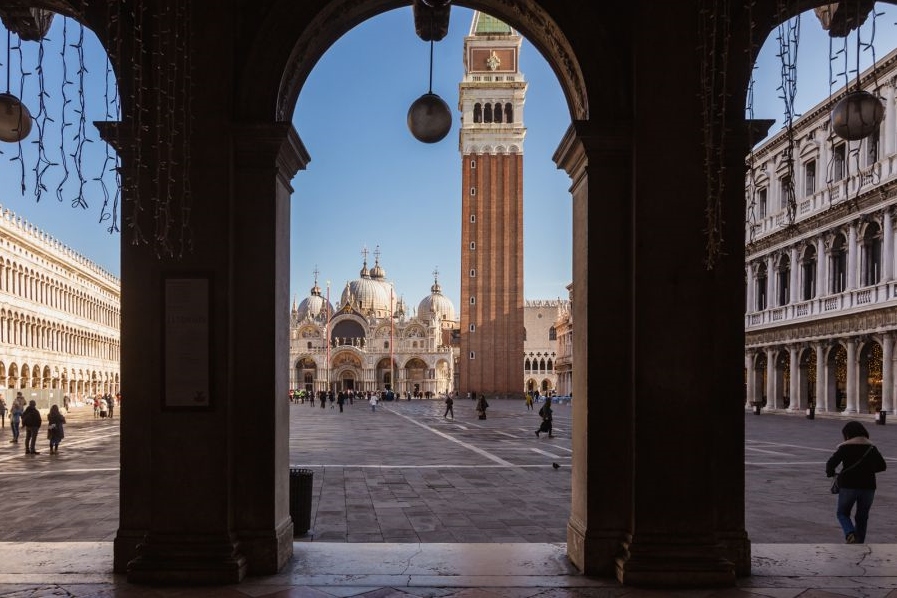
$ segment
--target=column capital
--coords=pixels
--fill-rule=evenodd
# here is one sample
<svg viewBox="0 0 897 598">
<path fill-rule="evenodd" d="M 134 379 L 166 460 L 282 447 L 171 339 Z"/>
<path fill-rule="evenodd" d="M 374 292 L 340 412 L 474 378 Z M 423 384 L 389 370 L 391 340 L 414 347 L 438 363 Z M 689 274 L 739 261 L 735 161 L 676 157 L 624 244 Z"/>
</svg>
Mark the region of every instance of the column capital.
<svg viewBox="0 0 897 598">
<path fill-rule="evenodd" d="M 588 157 L 628 157 L 632 150 L 632 122 L 616 120 L 612 123 L 600 126 L 592 121 L 574 121 L 567 130 L 552 158 L 559 168 L 564 170 L 575 182 L 583 175 L 588 165 Z"/>
<path fill-rule="evenodd" d="M 306 167 L 311 158 L 291 122 L 274 122 L 272 123 L 237 123 L 232 128 L 233 148 L 238 167 L 248 167 L 253 168 L 275 166 L 288 184 L 298 171 Z"/>
</svg>

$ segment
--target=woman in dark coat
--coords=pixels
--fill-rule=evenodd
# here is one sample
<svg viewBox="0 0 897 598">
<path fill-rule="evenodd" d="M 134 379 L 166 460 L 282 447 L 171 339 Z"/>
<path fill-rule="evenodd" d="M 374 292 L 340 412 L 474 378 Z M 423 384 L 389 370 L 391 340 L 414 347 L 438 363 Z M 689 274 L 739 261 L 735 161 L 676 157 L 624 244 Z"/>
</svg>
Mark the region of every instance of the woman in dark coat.
<svg viewBox="0 0 897 598">
<path fill-rule="evenodd" d="M 66 421 L 65 416 L 62 414 L 57 405 L 53 404 L 47 417 L 48 425 L 48 435 L 50 450 L 50 454 L 58 454 L 58 447 L 60 442 L 64 437 L 64 425 Z"/>
<path fill-rule="evenodd" d="M 842 463 L 842 468 L 839 477 L 839 486 L 837 506 L 837 518 L 843 530 L 847 543 L 865 543 L 868 518 L 876 488 L 876 473 L 886 470 L 886 464 L 881 454 L 869 439 L 869 433 L 860 422 L 850 421 L 841 429 L 844 440 L 826 463 L 826 473 L 828 477 L 834 476 L 836 467 Z M 851 520 L 850 514 L 856 504 L 855 522 Z"/>
</svg>

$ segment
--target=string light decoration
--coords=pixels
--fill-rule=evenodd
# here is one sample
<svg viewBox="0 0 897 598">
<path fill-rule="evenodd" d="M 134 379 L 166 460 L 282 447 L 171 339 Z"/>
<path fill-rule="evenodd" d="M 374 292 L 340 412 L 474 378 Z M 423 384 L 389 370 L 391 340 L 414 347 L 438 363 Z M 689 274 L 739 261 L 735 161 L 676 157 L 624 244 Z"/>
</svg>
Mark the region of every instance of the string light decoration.
<svg viewBox="0 0 897 598">
<path fill-rule="evenodd" d="M 698 12 L 700 39 L 700 74 L 702 83 L 701 98 L 703 125 L 704 166 L 706 186 L 705 228 L 706 244 L 705 267 L 712 271 L 724 254 L 722 203 L 725 189 L 726 161 L 725 149 L 726 145 L 727 69 L 731 35 L 730 24 L 729 3 L 722 0 L 703 0 Z"/>
<path fill-rule="evenodd" d="M 23 152 L 21 141 L 17 154 L 9 159 L 19 162 L 22 194 L 30 182 L 37 202 L 52 188 L 57 200 L 87 210 L 92 194 L 102 198 L 99 219 L 110 233 L 119 232 L 120 201 L 130 202 L 127 219 L 124 223 L 132 244 L 151 246 L 158 258 L 181 258 L 193 249 L 190 222 L 192 196 L 189 179 L 192 112 L 191 46 L 192 22 L 189 0 L 174 0 L 151 13 L 145 0 L 107 4 L 108 50 L 110 60 L 106 62 L 101 89 L 104 121 L 94 123 L 106 143 L 100 153 L 91 150 L 95 141 L 88 120 L 88 109 L 97 107 L 87 96 L 87 74 L 84 26 L 67 17 L 54 30 L 58 44 L 49 37 L 51 14 L 41 10 L 14 14 L 0 9 L 0 17 L 9 32 L 28 30 L 28 40 L 37 42 L 34 72 L 26 69 L 20 41 L 15 47 L 21 66 L 20 89 L 24 91 L 30 76 L 35 75 L 37 113 L 33 120 L 37 134 L 33 151 Z M 112 64 L 126 65 L 127 80 L 120 83 L 127 96 L 120 96 Z M 59 71 L 59 87 L 51 90 L 47 69 Z M 48 47 L 59 47 L 58 63 L 49 64 Z M 33 155 L 32 176 L 26 181 L 25 155 Z M 127 155 L 127 172 L 123 171 L 120 155 Z M 86 2 L 81 2 L 81 15 L 86 11 Z M 58 153 L 50 148 L 58 142 Z"/>
<path fill-rule="evenodd" d="M 747 213 L 746 217 L 747 237 L 747 243 L 750 248 L 756 240 L 756 233 L 759 227 L 756 215 L 756 196 L 757 192 L 756 171 L 754 148 L 757 141 L 754 137 L 754 127 L 748 126 L 748 144 L 750 149 L 746 160 L 747 186 L 746 193 Z M 746 115 L 750 124 L 755 121 L 754 106 L 754 88 L 755 82 L 754 73 L 757 69 L 757 65 L 753 63 L 746 91 Z M 748 46 L 747 51 L 752 58 L 758 54 L 753 35 L 755 27 L 752 8 L 754 3 L 748 2 L 745 7 L 748 26 Z"/>
<path fill-rule="evenodd" d="M 795 187 L 795 170 L 794 165 L 795 145 L 794 120 L 796 116 L 794 108 L 794 101 L 797 89 L 797 71 L 796 64 L 800 35 L 800 15 L 781 24 L 777 29 L 777 39 L 779 46 L 777 55 L 780 59 L 781 73 L 780 97 L 784 105 L 785 129 L 785 148 L 783 154 L 783 160 L 785 167 L 785 176 L 780 179 L 786 211 L 787 227 L 794 228 L 797 211 Z M 785 7 L 784 2 L 780 2 L 779 8 L 780 14 L 784 13 Z"/>
</svg>

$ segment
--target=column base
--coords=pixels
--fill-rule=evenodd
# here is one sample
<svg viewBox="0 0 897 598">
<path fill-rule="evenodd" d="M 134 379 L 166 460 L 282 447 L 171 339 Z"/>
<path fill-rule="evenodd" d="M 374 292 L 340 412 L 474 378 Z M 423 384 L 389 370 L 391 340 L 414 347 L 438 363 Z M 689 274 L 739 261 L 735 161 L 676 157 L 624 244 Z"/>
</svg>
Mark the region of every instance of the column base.
<svg viewBox="0 0 897 598">
<path fill-rule="evenodd" d="M 246 558 L 239 552 L 237 543 L 217 537 L 213 538 L 192 536 L 154 535 L 150 534 L 137 548 L 137 557 L 129 562 L 127 568 L 127 579 L 129 583 L 147 584 L 221 585 L 239 583 L 245 576 L 248 568 Z"/>
<path fill-rule="evenodd" d="M 127 573 L 128 563 L 137 557 L 137 548 L 144 540 L 146 536 L 146 530 L 127 530 L 119 529 L 113 543 L 113 571 L 118 574 L 123 574 Z"/>
<path fill-rule="evenodd" d="M 571 517 L 568 521 L 567 530 L 567 556 L 582 574 L 601 577 L 613 577 L 615 570 L 615 560 L 621 551 L 622 540 L 626 537 L 626 532 L 622 530 L 602 530 L 598 532 L 588 532 L 582 522 Z"/>
<path fill-rule="evenodd" d="M 717 534 L 717 539 L 724 545 L 724 556 L 735 565 L 735 577 L 746 577 L 751 575 L 751 545 L 746 532 L 727 533 Z"/>
<path fill-rule="evenodd" d="M 293 522 L 288 516 L 275 531 L 262 533 L 251 531 L 241 531 L 237 532 L 241 552 L 245 555 L 248 565 L 248 575 L 274 575 L 293 557 Z"/>
<path fill-rule="evenodd" d="M 734 586 L 736 577 L 734 564 L 726 556 L 726 549 L 722 544 L 710 542 L 706 537 L 677 535 L 673 536 L 655 535 L 647 538 L 643 535 L 624 545 L 624 554 L 616 559 L 616 575 L 619 582 L 628 586 L 662 587 L 666 588 L 689 587 L 711 587 Z"/>
</svg>

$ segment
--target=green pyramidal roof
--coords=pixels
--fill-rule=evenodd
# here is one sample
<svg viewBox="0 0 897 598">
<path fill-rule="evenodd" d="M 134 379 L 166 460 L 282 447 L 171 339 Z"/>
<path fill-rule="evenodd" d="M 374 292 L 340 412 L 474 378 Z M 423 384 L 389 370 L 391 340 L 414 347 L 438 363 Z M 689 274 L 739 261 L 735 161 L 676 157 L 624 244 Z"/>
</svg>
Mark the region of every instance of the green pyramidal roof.
<svg viewBox="0 0 897 598">
<path fill-rule="evenodd" d="M 511 35 L 513 32 L 510 26 L 495 17 L 486 14 L 480 13 L 477 16 L 477 20 L 474 35 L 491 35 L 502 34 Z"/>
</svg>

